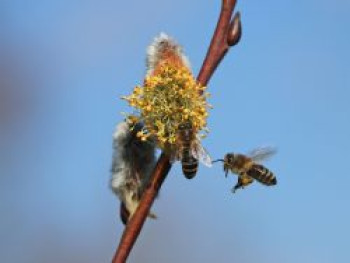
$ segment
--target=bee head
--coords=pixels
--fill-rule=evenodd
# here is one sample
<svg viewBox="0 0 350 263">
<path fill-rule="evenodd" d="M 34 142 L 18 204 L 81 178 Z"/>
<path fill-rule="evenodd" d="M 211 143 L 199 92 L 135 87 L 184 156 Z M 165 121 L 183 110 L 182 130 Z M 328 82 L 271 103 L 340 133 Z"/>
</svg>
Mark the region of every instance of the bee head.
<svg viewBox="0 0 350 263">
<path fill-rule="evenodd" d="M 224 159 L 224 163 L 227 164 L 233 164 L 235 160 L 235 155 L 233 153 L 229 153 L 225 155 Z"/>
<path fill-rule="evenodd" d="M 188 130 L 192 129 L 192 123 L 190 121 L 187 121 L 182 123 L 178 126 L 179 131 L 180 130 Z"/>
</svg>

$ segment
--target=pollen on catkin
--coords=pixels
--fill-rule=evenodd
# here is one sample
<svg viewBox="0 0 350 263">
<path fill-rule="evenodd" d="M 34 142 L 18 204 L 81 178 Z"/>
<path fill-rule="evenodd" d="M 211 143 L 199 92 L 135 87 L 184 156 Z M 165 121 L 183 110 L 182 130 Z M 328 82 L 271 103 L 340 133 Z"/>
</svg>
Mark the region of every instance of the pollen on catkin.
<svg viewBox="0 0 350 263">
<path fill-rule="evenodd" d="M 206 88 L 197 83 L 189 69 L 185 67 L 178 67 L 174 66 L 169 63 L 164 63 L 159 69 L 157 74 L 145 78 L 143 86 L 136 86 L 130 96 L 123 97 L 127 102 L 139 112 L 139 121 L 143 122 L 146 128 L 137 134 L 141 139 L 146 140 L 148 136 L 154 135 L 157 140 L 158 146 L 163 149 L 176 143 L 177 133 L 177 129 L 180 124 L 186 121 L 191 121 L 195 133 L 206 128 L 206 120 L 208 115 L 207 111 L 210 106 L 206 100 L 210 93 L 205 92 Z"/>
</svg>

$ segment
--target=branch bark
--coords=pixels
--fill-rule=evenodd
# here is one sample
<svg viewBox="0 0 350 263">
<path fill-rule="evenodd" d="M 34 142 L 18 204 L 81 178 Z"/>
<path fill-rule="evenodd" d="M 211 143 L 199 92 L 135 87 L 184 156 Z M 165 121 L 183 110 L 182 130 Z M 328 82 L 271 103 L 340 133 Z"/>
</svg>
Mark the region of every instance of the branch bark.
<svg viewBox="0 0 350 263">
<path fill-rule="evenodd" d="M 239 12 L 231 19 L 234 8 L 236 4 L 236 0 L 223 0 L 220 16 L 205 59 L 203 63 L 197 79 L 198 82 L 204 86 L 208 83 L 215 70 L 227 52 L 229 48 L 239 42 L 241 35 L 241 25 Z M 171 167 L 171 166 L 168 156 L 164 153 L 162 153 L 153 172 L 150 183 L 143 195 L 137 209 L 125 228 L 118 247 L 114 257 L 111 263 L 124 263 L 126 260 L 144 224 L 150 209 Z"/>
</svg>

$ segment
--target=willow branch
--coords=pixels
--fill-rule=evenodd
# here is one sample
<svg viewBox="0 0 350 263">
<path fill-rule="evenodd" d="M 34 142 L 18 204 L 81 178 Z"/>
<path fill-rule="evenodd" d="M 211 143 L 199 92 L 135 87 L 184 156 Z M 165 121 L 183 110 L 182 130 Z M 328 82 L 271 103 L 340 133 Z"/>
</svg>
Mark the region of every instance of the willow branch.
<svg viewBox="0 0 350 263">
<path fill-rule="evenodd" d="M 148 214 L 151 207 L 156 196 L 171 167 L 168 157 L 163 153 L 162 153 L 153 172 L 152 177 L 150 183 L 143 194 L 138 207 L 134 214 L 129 221 L 126 226 L 123 234 L 120 241 L 119 246 L 112 262 L 117 263 L 125 262 L 140 232 L 143 226 Z"/>
<path fill-rule="evenodd" d="M 221 11 L 217 25 L 213 36 L 206 56 L 198 76 L 197 81 L 203 85 L 207 85 L 212 75 L 219 64 L 231 46 L 236 45 L 239 41 L 241 37 L 241 27 L 240 16 L 239 12 L 237 12 L 231 22 L 232 14 L 237 0 L 222 0 L 222 6 Z"/>
<path fill-rule="evenodd" d="M 237 13 L 231 21 L 232 14 L 237 0 L 223 0 L 221 11 L 218 22 L 205 59 L 202 65 L 197 81 L 204 86 L 208 83 L 215 70 L 230 47 L 238 43 L 241 36 L 241 26 L 239 13 Z M 144 224 L 153 202 L 159 191 L 171 167 L 169 157 L 164 153 L 162 153 L 152 174 L 150 182 L 146 189 L 134 214 L 127 224 L 125 228 L 118 247 L 114 257 L 112 263 L 124 263 L 126 260 Z"/>
</svg>

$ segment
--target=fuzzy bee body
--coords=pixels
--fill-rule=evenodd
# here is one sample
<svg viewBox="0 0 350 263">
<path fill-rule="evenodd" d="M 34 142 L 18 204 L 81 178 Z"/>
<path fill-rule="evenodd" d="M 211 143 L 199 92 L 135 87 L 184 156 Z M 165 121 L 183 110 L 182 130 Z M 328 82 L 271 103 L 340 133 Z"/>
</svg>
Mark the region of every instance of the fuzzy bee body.
<svg viewBox="0 0 350 263">
<path fill-rule="evenodd" d="M 255 180 L 265 185 L 270 186 L 277 184 L 277 180 L 273 173 L 268 169 L 264 166 L 258 163 L 258 162 L 267 158 L 276 152 L 271 148 L 259 148 L 251 153 L 250 155 L 246 155 L 233 153 L 229 153 L 225 155 L 224 159 L 220 159 L 216 161 L 222 161 L 224 164 L 224 170 L 226 177 L 229 171 L 238 175 L 238 180 L 237 184 L 233 187 L 232 191 L 235 192 L 237 189 L 242 188 L 250 184 Z"/>
</svg>

